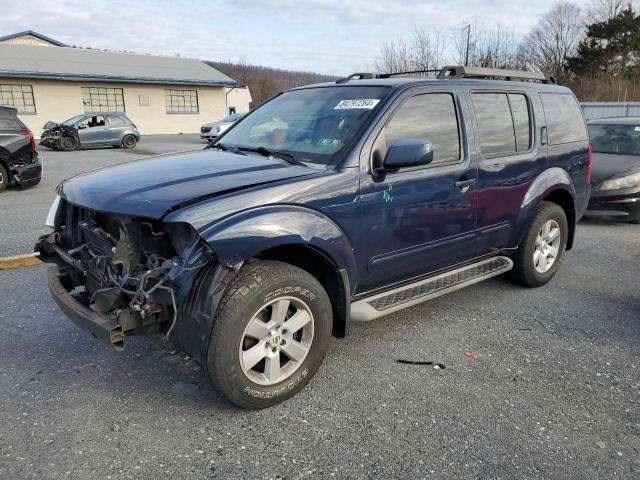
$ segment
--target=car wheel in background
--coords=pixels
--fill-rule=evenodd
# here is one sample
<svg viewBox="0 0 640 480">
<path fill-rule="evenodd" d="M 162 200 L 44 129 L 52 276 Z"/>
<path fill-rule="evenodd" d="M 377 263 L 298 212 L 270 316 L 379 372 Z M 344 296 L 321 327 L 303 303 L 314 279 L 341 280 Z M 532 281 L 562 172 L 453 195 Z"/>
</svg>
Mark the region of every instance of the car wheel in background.
<svg viewBox="0 0 640 480">
<path fill-rule="evenodd" d="M 77 147 L 76 142 L 72 137 L 64 136 L 58 140 L 58 146 L 60 150 L 65 151 L 71 151 L 76 149 Z"/>
<path fill-rule="evenodd" d="M 130 149 L 134 148 L 136 146 L 137 142 L 136 138 L 132 135 L 125 135 L 122 141 L 122 144 L 125 148 Z"/>
<path fill-rule="evenodd" d="M 514 258 L 514 268 L 509 272 L 509 276 L 517 282 L 530 287 L 537 287 L 545 284 L 553 278 L 561 263 L 565 252 L 568 236 L 568 224 L 565 212 L 559 205 L 548 202 L 542 202 L 533 216 L 527 233 Z"/>
<path fill-rule="evenodd" d="M 6 169 L 5 169 L 3 165 L 0 165 L 0 192 L 3 192 L 7 188 L 9 180 L 8 174 Z"/>
<path fill-rule="evenodd" d="M 229 286 L 218 308 L 217 316 L 211 333 L 207 357 L 207 371 L 214 388 L 225 395 L 231 402 L 243 408 L 256 409 L 269 407 L 292 397 L 308 383 L 320 366 L 326 353 L 331 335 L 332 310 L 329 298 L 320 283 L 307 272 L 289 264 L 273 261 L 246 264 Z"/>
</svg>

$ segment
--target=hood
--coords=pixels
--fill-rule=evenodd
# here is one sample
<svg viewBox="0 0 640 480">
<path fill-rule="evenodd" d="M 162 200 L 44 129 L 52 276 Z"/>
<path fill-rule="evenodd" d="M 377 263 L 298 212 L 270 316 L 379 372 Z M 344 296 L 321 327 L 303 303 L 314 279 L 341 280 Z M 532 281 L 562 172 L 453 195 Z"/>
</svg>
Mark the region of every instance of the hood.
<svg viewBox="0 0 640 480">
<path fill-rule="evenodd" d="M 247 156 L 213 150 L 199 151 L 155 157 L 91 171 L 64 181 L 59 188 L 60 195 L 73 204 L 94 210 L 159 219 L 168 212 L 210 197 L 230 191 L 318 173 L 316 169 L 288 164 L 281 160 L 251 155 Z"/>
<path fill-rule="evenodd" d="M 640 170 L 640 156 L 636 155 L 626 155 L 598 153 L 592 153 L 592 176 L 594 181 L 601 181 L 613 178 L 621 177 L 635 172 Z"/>
</svg>

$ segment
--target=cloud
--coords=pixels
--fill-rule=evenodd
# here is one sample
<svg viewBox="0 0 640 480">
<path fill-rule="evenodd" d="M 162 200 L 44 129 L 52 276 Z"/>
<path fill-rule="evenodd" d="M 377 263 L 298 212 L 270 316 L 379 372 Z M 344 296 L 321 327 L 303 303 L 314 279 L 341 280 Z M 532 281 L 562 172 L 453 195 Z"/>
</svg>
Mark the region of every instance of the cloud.
<svg viewBox="0 0 640 480">
<path fill-rule="evenodd" d="M 409 34 L 416 25 L 426 28 L 460 28 L 465 21 L 476 20 L 488 26 L 502 24 L 517 33 L 525 33 L 552 4 L 552 0 L 531 1 L 483 0 L 416 1 L 391 2 L 387 0 L 272 0 L 268 2 L 256 0 L 226 0 L 193 2 L 160 0 L 93 2 L 70 0 L 45 1 L 33 0 L 16 9 L 14 0 L 0 0 L 0 35 L 30 29 L 72 45 L 170 55 L 176 54 L 208 60 L 234 60 L 244 58 L 251 63 L 290 69 L 308 70 L 338 74 L 348 74 L 354 67 L 371 65 L 381 44 Z"/>
</svg>

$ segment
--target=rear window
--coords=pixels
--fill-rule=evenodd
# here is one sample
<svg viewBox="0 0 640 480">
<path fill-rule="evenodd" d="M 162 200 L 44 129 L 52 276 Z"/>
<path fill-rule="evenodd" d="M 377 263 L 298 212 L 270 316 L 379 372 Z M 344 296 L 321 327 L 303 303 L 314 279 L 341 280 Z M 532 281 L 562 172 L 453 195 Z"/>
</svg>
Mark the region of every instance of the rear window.
<svg viewBox="0 0 640 480">
<path fill-rule="evenodd" d="M 25 128 L 21 121 L 18 118 L 13 111 L 6 110 L 4 109 L 0 109 L 0 128 L 13 129 L 20 129 Z"/>
<path fill-rule="evenodd" d="M 482 155 L 486 158 L 511 155 L 529 150 L 531 143 L 531 125 L 529 103 L 524 94 L 481 92 L 471 94 L 478 127 L 480 148 Z"/>
<path fill-rule="evenodd" d="M 107 116 L 107 118 L 110 124 L 115 125 L 124 125 L 126 124 L 124 119 L 120 117 L 116 116 Z"/>
<path fill-rule="evenodd" d="M 588 139 L 587 132 L 581 110 L 577 102 L 572 94 L 542 93 L 540 95 L 544 109 L 547 124 L 548 136 L 548 144 L 553 145 L 583 141 Z"/>
</svg>

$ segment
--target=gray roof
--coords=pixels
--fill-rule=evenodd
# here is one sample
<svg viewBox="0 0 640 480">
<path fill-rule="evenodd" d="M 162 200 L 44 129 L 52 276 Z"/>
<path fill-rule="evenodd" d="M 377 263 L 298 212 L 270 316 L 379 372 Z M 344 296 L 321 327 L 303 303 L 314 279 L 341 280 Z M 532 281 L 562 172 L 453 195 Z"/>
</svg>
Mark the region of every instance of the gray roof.
<svg viewBox="0 0 640 480">
<path fill-rule="evenodd" d="M 37 46 L 7 43 L 0 43 L 0 77 L 61 79 L 78 81 L 82 80 L 172 84 L 206 85 L 237 86 L 234 80 L 199 60 L 176 57 L 169 57 L 109 52 L 87 49 L 62 47 L 48 48 Z"/>
</svg>

